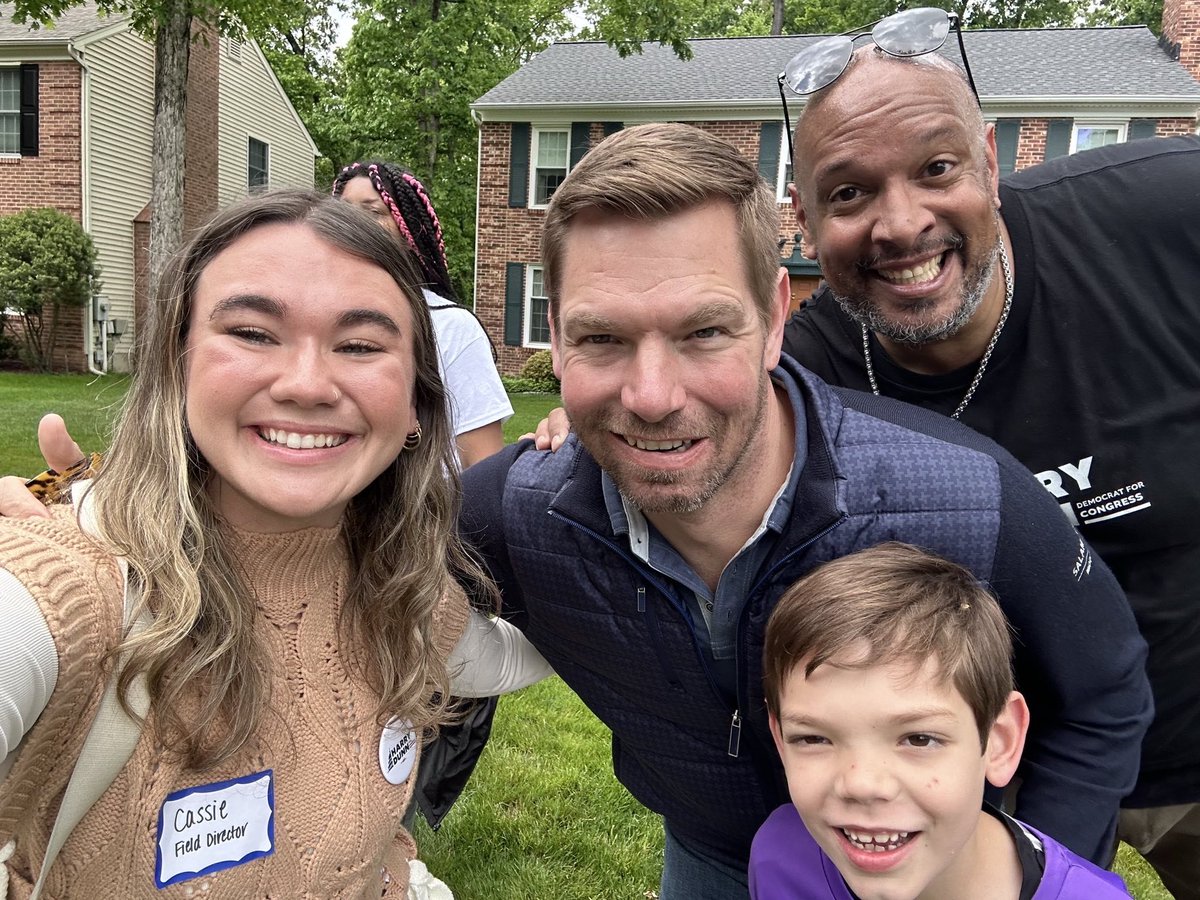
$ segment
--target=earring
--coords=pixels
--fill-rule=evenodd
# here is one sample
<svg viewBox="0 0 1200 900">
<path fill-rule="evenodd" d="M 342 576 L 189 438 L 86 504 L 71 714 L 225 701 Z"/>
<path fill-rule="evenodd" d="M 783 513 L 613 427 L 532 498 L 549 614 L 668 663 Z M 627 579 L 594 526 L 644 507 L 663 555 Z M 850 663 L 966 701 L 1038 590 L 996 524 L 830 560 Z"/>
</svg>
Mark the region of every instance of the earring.
<svg viewBox="0 0 1200 900">
<path fill-rule="evenodd" d="M 407 435 L 403 445 L 403 449 L 409 451 L 415 450 L 420 444 L 422 437 L 422 428 L 418 420 L 414 430 Z"/>
</svg>

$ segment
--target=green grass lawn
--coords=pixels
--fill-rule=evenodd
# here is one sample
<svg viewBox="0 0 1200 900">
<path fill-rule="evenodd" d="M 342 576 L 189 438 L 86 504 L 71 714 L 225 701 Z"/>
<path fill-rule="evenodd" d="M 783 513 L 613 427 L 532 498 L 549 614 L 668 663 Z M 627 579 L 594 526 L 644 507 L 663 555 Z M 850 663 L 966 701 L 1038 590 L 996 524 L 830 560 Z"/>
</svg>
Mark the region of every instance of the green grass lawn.
<svg viewBox="0 0 1200 900">
<path fill-rule="evenodd" d="M 503 699 L 489 744 L 474 778 L 440 830 L 434 834 L 419 820 L 415 836 L 430 870 L 450 884 L 459 900 L 644 900 L 655 895 L 661 866 L 662 838 L 660 821 L 636 803 L 612 776 L 608 731 L 557 678 Z M 122 397 L 128 381 L 119 377 L 48 376 L 0 373 L 0 469 L 29 476 L 44 468 L 36 448 L 35 422 L 46 412 L 60 412 L 85 450 L 103 448 L 114 404 Z M 1135 852 L 1123 846 L 1116 865 L 1138 900 L 1171 900 L 1155 875 Z M 512 395 L 515 414 L 505 426 L 506 441 L 530 430 L 559 399 L 553 394 Z"/>
<path fill-rule="evenodd" d="M 524 433 L 534 432 L 538 423 L 549 410 L 560 403 L 559 394 L 547 393 L 529 393 L 525 394 L 510 394 L 509 398 L 515 413 L 503 426 L 505 443 L 511 443 Z"/>
<path fill-rule="evenodd" d="M 39 420 L 47 412 L 56 412 L 63 416 L 80 446 L 90 450 L 101 449 L 107 445 L 110 425 L 128 384 L 126 376 L 45 375 L 4 372 L 0 374 L 0 472 L 32 476 L 46 468 L 37 447 L 36 427 Z"/>
</svg>

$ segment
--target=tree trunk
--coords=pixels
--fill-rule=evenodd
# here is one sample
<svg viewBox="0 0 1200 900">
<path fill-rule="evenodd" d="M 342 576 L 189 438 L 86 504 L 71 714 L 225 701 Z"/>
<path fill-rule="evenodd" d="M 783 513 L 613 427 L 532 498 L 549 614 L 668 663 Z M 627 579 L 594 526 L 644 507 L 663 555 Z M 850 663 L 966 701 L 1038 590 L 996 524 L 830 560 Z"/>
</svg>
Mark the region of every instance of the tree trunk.
<svg viewBox="0 0 1200 900">
<path fill-rule="evenodd" d="M 156 297 L 159 280 L 166 262 L 182 243 L 186 121 L 185 115 L 192 18 L 189 0 L 165 0 L 155 39 L 155 107 L 152 152 L 152 181 L 150 242 L 149 251 L 150 297 Z"/>
<path fill-rule="evenodd" d="M 773 0 L 773 12 L 771 29 L 770 34 L 774 36 L 782 35 L 784 11 L 784 0 Z"/>
</svg>

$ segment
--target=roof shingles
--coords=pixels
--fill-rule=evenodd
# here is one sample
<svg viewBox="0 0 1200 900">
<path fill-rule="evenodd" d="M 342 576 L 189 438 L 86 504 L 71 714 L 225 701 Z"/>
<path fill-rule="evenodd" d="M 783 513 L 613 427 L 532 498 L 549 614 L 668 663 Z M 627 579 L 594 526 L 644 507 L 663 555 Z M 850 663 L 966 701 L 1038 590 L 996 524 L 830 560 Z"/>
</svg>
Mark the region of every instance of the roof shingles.
<svg viewBox="0 0 1200 900">
<path fill-rule="evenodd" d="M 65 10 L 52 24 L 36 28 L 28 24 L 15 24 L 12 19 L 15 7 L 10 3 L 0 3 L 0 43 L 30 42 L 51 44 L 66 43 L 125 19 L 122 15 L 102 16 L 93 3 L 84 3 Z"/>
<path fill-rule="evenodd" d="M 614 104 L 767 101 L 777 98 L 776 75 L 794 54 L 823 35 L 700 39 L 690 42 L 694 55 L 690 61 L 680 60 L 670 49 L 650 42 L 642 45 L 643 53 L 623 58 L 602 42 L 569 42 L 553 44 L 478 100 L 476 106 Z M 1159 96 L 1200 98 L 1200 84 L 1162 50 L 1151 32 L 1143 26 L 1070 29 L 981 30 L 964 32 L 964 42 L 980 95 L 998 97 L 1066 97 L 1109 98 Z M 958 43 L 951 37 L 940 52 L 959 62 Z"/>
</svg>

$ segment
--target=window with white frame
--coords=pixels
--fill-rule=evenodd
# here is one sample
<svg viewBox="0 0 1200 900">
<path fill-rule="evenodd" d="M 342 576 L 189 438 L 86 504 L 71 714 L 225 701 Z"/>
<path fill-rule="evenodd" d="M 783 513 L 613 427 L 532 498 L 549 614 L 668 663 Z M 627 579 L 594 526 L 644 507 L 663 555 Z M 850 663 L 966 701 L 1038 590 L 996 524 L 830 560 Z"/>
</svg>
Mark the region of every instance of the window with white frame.
<svg viewBox="0 0 1200 900">
<path fill-rule="evenodd" d="M 253 138 L 249 138 L 248 147 L 248 187 L 252 190 L 267 188 L 269 182 L 269 144 Z"/>
<path fill-rule="evenodd" d="M 785 129 L 781 129 L 779 160 L 777 179 L 777 200 L 782 203 L 786 202 L 790 203 L 791 198 L 788 189 L 788 184 L 793 181 L 792 162 L 789 153 L 788 137 Z"/>
<path fill-rule="evenodd" d="M 1126 138 L 1127 122 L 1087 122 L 1075 121 L 1073 129 L 1070 154 L 1103 146 L 1124 142 Z"/>
<path fill-rule="evenodd" d="M 18 67 L 0 68 L 0 154 L 19 154 L 21 147 L 21 71 Z"/>
<path fill-rule="evenodd" d="M 544 348 L 550 348 L 550 333 L 548 320 L 549 302 L 544 283 L 542 266 L 529 266 L 527 272 L 526 299 L 524 306 L 524 318 L 523 337 L 525 346 Z"/>
<path fill-rule="evenodd" d="M 531 182 L 531 206 L 544 207 L 549 201 L 554 192 L 566 177 L 569 165 L 570 130 L 566 128 L 535 128 L 533 132 L 532 153 L 534 172 Z"/>
</svg>

